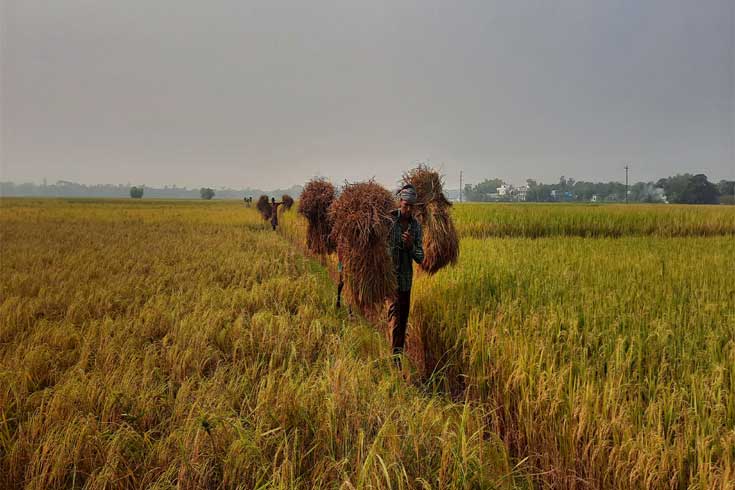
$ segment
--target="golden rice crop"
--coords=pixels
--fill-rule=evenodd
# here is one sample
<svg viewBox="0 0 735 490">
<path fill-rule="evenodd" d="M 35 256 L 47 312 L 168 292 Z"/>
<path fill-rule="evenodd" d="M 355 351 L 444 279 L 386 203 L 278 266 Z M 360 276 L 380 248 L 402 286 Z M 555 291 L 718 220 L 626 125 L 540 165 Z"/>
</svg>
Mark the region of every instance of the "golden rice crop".
<svg viewBox="0 0 735 490">
<path fill-rule="evenodd" d="M 58 489 L 197 488 L 508 488 L 527 483 L 498 438 L 486 428 L 487 409 L 470 403 L 455 403 L 423 394 L 391 372 L 388 345 L 369 325 L 332 308 L 331 288 L 322 267 L 299 254 L 280 235 L 265 231 L 256 210 L 241 208 L 238 202 L 184 202 L 113 200 L 2 200 L 0 211 L 0 488 Z"/>
<path fill-rule="evenodd" d="M 465 388 L 475 399 L 484 401 L 493 414 L 492 425 L 515 455 L 526 455 L 550 485 L 563 488 L 732 488 L 735 483 L 735 313 L 735 241 L 729 237 L 691 238 L 630 237 L 615 239 L 589 239 L 574 237 L 462 240 L 462 259 L 456 268 L 440 272 L 433 278 L 419 277 L 414 288 L 412 324 L 421 339 L 429 369 L 436 368 L 449 389 Z"/>
<path fill-rule="evenodd" d="M 533 237 L 558 236 L 603 237 L 640 236 L 674 237 L 735 235 L 735 212 L 731 206 L 625 204 L 604 204 L 523 203 L 519 204 L 503 203 L 463 203 L 453 207 L 453 214 L 461 237 Z"/>
<path fill-rule="evenodd" d="M 734 211 L 724 207 L 689 206 L 469 205 L 453 205 L 453 215 L 461 235 L 462 255 L 457 267 L 415 279 L 409 330 L 409 354 L 418 346 L 430 385 L 478 401 L 489 411 L 488 427 L 499 434 L 514 457 L 527 458 L 540 488 L 666 489 L 673 488 L 735 489 L 735 282 L 732 278 L 735 260 Z M 285 228 L 288 236 L 297 237 L 301 226 L 295 219 Z"/>
</svg>

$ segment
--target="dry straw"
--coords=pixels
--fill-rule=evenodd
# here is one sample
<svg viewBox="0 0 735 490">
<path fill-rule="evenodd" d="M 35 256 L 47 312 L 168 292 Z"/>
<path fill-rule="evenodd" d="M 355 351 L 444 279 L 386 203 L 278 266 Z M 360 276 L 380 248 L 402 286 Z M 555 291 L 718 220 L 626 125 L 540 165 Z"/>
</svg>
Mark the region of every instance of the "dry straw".
<svg viewBox="0 0 735 490">
<path fill-rule="evenodd" d="M 272 211 L 272 207 L 266 195 L 261 195 L 257 202 L 256 207 L 259 212 L 264 220 L 267 220 L 271 218 Z"/>
<path fill-rule="evenodd" d="M 443 185 L 441 177 L 436 171 L 427 166 L 422 164 L 403 175 L 404 184 L 411 184 L 417 189 L 417 201 L 414 215 L 421 225 L 423 234 L 424 259 L 420 265 L 423 270 L 432 274 L 449 264 L 453 264 L 457 262 L 459 251 L 459 239 L 452 219 L 449 212 L 451 205 L 443 193 Z"/>
<path fill-rule="evenodd" d="M 285 193 L 282 197 L 282 204 L 284 211 L 286 211 L 290 210 L 294 203 L 294 199 L 289 195 Z"/>
<path fill-rule="evenodd" d="M 364 311 L 373 310 L 396 290 L 396 279 L 392 261 L 387 244 L 391 223 L 390 213 L 395 207 L 395 201 L 392 194 L 380 185 L 371 180 L 367 182 L 346 184 L 340 196 L 329 209 L 330 218 L 333 223 L 331 237 L 336 244 L 338 254 L 344 268 L 347 293 L 355 305 Z"/>
<path fill-rule="evenodd" d="M 330 253 L 335 250 L 335 246 L 330 240 L 331 225 L 329 218 L 328 211 L 336 196 L 336 191 L 334 185 L 323 179 L 311 179 L 305 186 L 300 197 L 298 211 L 307 219 L 307 247 L 313 253 L 321 255 Z"/>
</svg>

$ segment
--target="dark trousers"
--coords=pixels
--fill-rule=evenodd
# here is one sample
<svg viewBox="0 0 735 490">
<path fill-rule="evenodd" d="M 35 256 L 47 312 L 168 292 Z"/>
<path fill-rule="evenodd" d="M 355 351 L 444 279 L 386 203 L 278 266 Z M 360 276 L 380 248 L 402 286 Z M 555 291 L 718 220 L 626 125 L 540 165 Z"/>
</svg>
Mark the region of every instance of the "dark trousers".
<svg viewBox="0 0 735 490">
<path fill-rule="evenodd" d="M 396 291 L 388 310 L 388 323 L 392 333 L 392 349 L 394 354 L 402 354 L 405 346 L 405 338 L 410 306 L 410 290 L 408 291 Z"/>
</svg>

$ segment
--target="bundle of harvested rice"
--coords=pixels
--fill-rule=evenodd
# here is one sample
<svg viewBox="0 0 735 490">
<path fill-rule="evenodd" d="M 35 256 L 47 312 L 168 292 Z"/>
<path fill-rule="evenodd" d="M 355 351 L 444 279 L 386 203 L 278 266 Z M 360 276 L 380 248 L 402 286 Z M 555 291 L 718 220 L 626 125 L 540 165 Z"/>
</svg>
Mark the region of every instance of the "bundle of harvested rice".
<svg viewBox="0 0 735 490">
<path fill-rule="evenodd" d="M 261 195 L 258 200 L 256 206 L 257 209 L 261 215 L 263 219 L 267 221 L 271 218 L 272 211 L 272 207 L 267 196 L 265 195 Z"/>
<path fill-rule="evenodd" d="M 459 241 L 455 226 L 449 212 L 451 204 L 443 194 L 443 185 L 441 177 L 436 171 L 425 165 L 420 165 L 403 175 L 403 183 L 413 185 L 417 191 L 417 201 L 415 208 L 414 215 L 422 226 L 423 236 L 424 259 L 420 265 L 421 269 L 431 274 L 436 272 L 447 265 L 456 263 L 459 252 Z"/>
<path fill-rule="evenodd" d="M 390 212 L 396 207 L 392 193 L 373 181 L 363 183 L 347 184 L 338 199 L 334 201 L 329 211 L 332 224 L 331 238 L 336 244 L 338 256 L 343 265 L 348 294 L 354 304 L 364 311 L 369 311 L 383 304 L 386 297 L 394 293 L 396 288 L 396 280 L 393 263 L 388 249 L 387 242 L 391 224 Z"/>
<path fill-rule="evenodd" d="M 307 219 L 307 247 L 313 253 L 322 255 L 332 253 L 335 249 L 334 243 L 330 241 L 331 223 L 329 219 L 328 210 L 335 198 L 336 192 L 335 187 L 329 182 L 323 179 L 312 179 L 305 186 L 300 196 L 298 212 Z"/>
<path fill-rule="evenodd" d="M 293 199 L 290 195 L 286 194 L 285 193 L 282 197 L 282 204 L 284 211 L 286 211 L 290 210 L 294 203 Z"/>
</svg>

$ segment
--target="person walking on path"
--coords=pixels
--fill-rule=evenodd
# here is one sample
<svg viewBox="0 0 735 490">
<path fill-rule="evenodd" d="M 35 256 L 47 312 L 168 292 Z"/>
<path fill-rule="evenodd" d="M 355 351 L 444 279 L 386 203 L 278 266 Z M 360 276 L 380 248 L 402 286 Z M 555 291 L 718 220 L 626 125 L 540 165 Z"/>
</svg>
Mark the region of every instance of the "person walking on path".
<svg viewBox="0 0 735 490">
<path fill-rule="evenodd" d="M 421 226 L 413 216 L 413 210 L 417 197 L 416 189 L 412 185 L 408 184 L 401 188 L 398 194 L 400 201 L 399 208 L 391 213 L 392 224 L 389 235 L 389 245 L 397 280 L 397 289 L 394 294 L 389 300 L 388 319 L 389 328 L 392 334 L 392 350 L 394 362 L 397 367 L 401 368 L 401 357 L 404 351 L 406 331 L 410 306 L 410 295 L 412 286 L 413 262 L 420 263 L 424 260 Z"/>
<path fill-rule="evenodd" d="M 343 268 L 343 264 L 340 258 L 338 261 L 337 267 L 338 273 L 338 280 L 337 293 L 336 308 L 341 308 L 341 296 L 344 285 Z"/>
<path fill-rule="evenodd" d="M 273 231 L 275 231 L 278 225 L 278 215 L 277 211 L 278 207 L 279 206 L 283 204 L 283 202 L 276 202 L 275 198 L 273 196 L 271 199 L 271 223 Z"/>
</svg>

